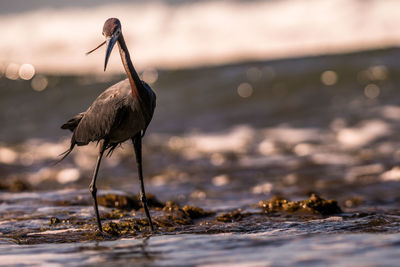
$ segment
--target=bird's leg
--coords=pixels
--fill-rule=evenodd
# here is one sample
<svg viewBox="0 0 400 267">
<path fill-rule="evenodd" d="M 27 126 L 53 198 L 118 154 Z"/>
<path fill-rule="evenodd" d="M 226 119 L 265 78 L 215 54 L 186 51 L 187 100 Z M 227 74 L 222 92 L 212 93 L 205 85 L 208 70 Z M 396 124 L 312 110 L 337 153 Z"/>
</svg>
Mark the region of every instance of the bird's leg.
<svg viewBox="0 0 400 267">
<path fill-rule="evenodd" d="M 92 180 L 89 186 L 89 189 L 91 193 L 93 201 L 93 204 L 97 221 L 99 231 L 102 233 L 102 227 L 98 209 L 97 198 L 96 194 L 97 196 L 96 180 L 101 161 L 103 154 L 107 146 L 106 142 L 102 141 L 100 145 L 100 148 L 96 166 L 94 172 Z"/>
<path fill-rule="evenodd" d="M 144 181 L 143 182 L 142 161 L 142 150 L 141 133 L 139 133 L 133 138 L 132 139 L 135 151 L 139 178 L 140 182 L 140 195 L 141 201 L 147 217 L 151 229 L 154 233 L 154 229 L 149 211 L 147 205 L 147 200 L 145 192 Z"/>
</svg>

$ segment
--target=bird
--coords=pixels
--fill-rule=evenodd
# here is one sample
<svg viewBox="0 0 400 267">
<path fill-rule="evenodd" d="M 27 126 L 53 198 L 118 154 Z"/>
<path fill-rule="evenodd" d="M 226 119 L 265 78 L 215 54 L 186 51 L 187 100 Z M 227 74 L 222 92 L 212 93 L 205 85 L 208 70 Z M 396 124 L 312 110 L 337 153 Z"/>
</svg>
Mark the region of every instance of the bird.
<svg viewBox="0 0 400 267">
<path fill-rule="evenodd" d="M 97 142 L 99 147 L 98 155 L 89 189 L 93 201 L 93 205 L 99 232 L 102 233 L 102 226 L 98 210 L 96 180 L 103 155 L 108 149 L 106 156 L 110 156 L 116 147 L 120 144 L 130 139 L 133 145 L 135 153 L 138 175 L 140 183 L 140 197 L 151 231 L 154 232 L 154 228 L 148 207 L 144 184 L 142 162 L 142 140 L 152 119 L 156 105 L 156 95 L 149 85 L 145 82 L 141 80 L 132 63 L 128 49 L 122 33 L 121 24 L 120 20 L 116 18 L 110 18 L 105 21 L 103 28 L 102 33 L 106 40 L 94 49 L 85 54 L 89 54 L 106 44 L 106 49 L 104 67 L 104 71 L 106 71 L 108 61 L 115 44 L 118 44 L 119 51 L 124 69 L 127 75 L 127 78 L 111 86 L 100 94 L 87 110 L 76 115 L 61 126 L 61 129 L 69 129 L 72 133 L 71 141 L 69 149 L 60 155 L 60 162 L 71 153 L 75 146 L 83 146 L 93 142 Z"/>
</svg>

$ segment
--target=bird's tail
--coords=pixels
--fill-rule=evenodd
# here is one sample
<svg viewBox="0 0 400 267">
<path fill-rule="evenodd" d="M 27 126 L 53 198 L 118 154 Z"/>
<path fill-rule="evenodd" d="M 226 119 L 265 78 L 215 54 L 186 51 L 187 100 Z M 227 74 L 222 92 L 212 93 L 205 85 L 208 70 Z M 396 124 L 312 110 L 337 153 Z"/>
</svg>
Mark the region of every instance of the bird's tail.
<svg viewBox="0 0 400 267">
<path fill-rule="evenodd" d="M 75 142 L 71 142 L 71 145 L 69 149 L 59 155 L 59 157 L 62 157 L 59 160 L 55 161 L 53 165 L 56 165 L 66 158 L 72 151 L 76 143 Z"/>
</svg>

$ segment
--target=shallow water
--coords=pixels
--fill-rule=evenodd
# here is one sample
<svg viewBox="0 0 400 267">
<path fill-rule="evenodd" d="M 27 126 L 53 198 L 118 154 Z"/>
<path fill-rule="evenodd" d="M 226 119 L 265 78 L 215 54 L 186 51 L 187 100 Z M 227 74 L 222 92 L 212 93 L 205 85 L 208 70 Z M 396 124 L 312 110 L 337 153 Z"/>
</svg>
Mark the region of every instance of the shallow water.
<svg viewBox="0 0 400 267">
<path fill-rule="evenodd" d="M 119 235 L 108 234 L 103 237 L 97 235 L 88 186 L 97 151 L 95 145 L 77 148 L 66 160 L 55 166 L 51 164 L 68 146 L 68 133 L 57 129 L 69 117 L 85 109 L 102 90 L 120 78 L 47 76 L 49 87 L 41 92 L 32 91 L 30 82 L 1 79 L 0 118 L 5 130 L 0 132 L 0 188 L 0 222 L 1 258 L 5 264 L 38 264 L 88 265 L 114 261 L 121 264 L 133 262 L 145 265 L 201 265 L 234 264 L 247 266 L 270 265 L 395 265 L 399 259 L 400 201 L 400 141 L 399 136 L 400 101 L 397 95 L 400 51 L 396 48 L 351 54 L 244 63 L 223 66 L 170 71 L 160 69 L 152 86 L 157 91 L 158 104 L 154 119 L 144 140 L 144 165 L 146 190 L 163 202 L 171 200 L 182 206 L 193 205 L 215 213 L 197 219 L 189 218 L 178 209 L 172 212 L 152 206 L 151 212 L 158 225 L 158 232 L 146 240 L 149 233 L 145 223 L 134 220 L 145 218 L 142 210 L 124 209 L 116 206 L 100 207 L 104 223 L 133 223 L 136 230 Z M 99 176 L 99 194 L 135 195 L 139 191 L 131 144 L 125 143 L 111 157 L 104 160 Z M 343 212 L 325 215 L 299 212 L 264 212 L 258 202 L 279 195 L 293 201 L 308 199 L 311 193 L 317 193 L 325 199 L 336 199 Z M 171 216 L 171 225 L 166 225 L 165 216 Z"/>
<path fill-rule="evenodd" d="M 51 245 L 47 244 L 28 246 L 22 246 L 6 244 L 0 245 L 0 251 L 3 264 L 16 264 L 34 266 L 46 264 L 68 266 L 101 264 L 105 266 L 115 266 L 115 264 L 135 264 L 135 266 L 227 266 L 285 266 L 289 265 L 308 266 L 333 266 L 338 265 L 355 266 L 397 266 L 398 260 L 400 234 L 343 234 L 331 235 L 327 234 L 313 235 L 281 235 L 271 236 L 269 232 L 253 234 L 234 234 L 194 235 L 188 234 L 169 236 L 155 236 L 148 239 L 121 239 L 117 241 L 112 241 Z"/>
<path fill-rule="evenodd" d="M 230 265 L 237 266 L 316 265 L 340 265 L 396 266 L 400 249 L 400 215 L 398 211 L 391 212 L 376 212 L 362 213 L 348 212 L 328 216 L 296 214 L 280 214 L 264 215 L 251 206 L 243 209 L 251 212 L 244 218 L 221 223 L 211 219 L 198 219 L 194 224 L 186 225 L 174 229 L 158 227 L 157 232 L 150 237 L 145 229 L 143 234 L 118 237 L 110 235 L 96 236 L 96 228 L 91 213 L 92 207 L 85 204 L 85 191 L 66 190 L 46 193 L 1 193 L 1 219 L 0 230 L 2 234 L 0 245 L 0 256 L 3 264 L 38 266 L 49 264 L 68 266 L 104 264 L 108 265 L 129 263 L 146 266 L 187 266 Z M 69 206 L 55 203 L 79 199 L 82 203 Z M 55 224 L 49 224 L 49 216 L 60 218 L 62 222 Z M 128 217 L 143 217 L 142 212 L 129 213 Z M 161 212 L 152 210 L 154 220 L 158 220 Z M 100 207 L 100 213 L 110 212 L 110 208 Z M 113 191 L 108 193 L 122 193 Z M 16 241 L 21 244 L 15 246 Z M 81 219 L 85 224 L 79 223 Z"/>
</svg>

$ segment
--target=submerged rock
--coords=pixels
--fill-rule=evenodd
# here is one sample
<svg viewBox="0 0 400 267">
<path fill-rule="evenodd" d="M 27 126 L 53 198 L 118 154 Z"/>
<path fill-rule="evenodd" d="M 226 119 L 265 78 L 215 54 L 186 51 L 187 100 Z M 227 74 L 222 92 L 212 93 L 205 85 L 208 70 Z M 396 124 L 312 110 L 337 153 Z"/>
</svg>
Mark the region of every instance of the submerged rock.
<svg viewBox="0 0 400 267">
<path fill-rule="evenodd" d="M 285 199 L 281 196 L 275 196 L 269 200 L 265 201 L 260 201 L 259 206 L 268 214 L 276 212 L 290 212 L 288 213 L 297 212 L 301 212 L 315 214 L 328 215 L 337 214 L 342 212 L 341 208 L 338 205 L 336 200 L 326 200 L 316 194 L 312 194 L 310 198 L 305 200 L 299 201 L 290 201 Z"/>
</svg>

